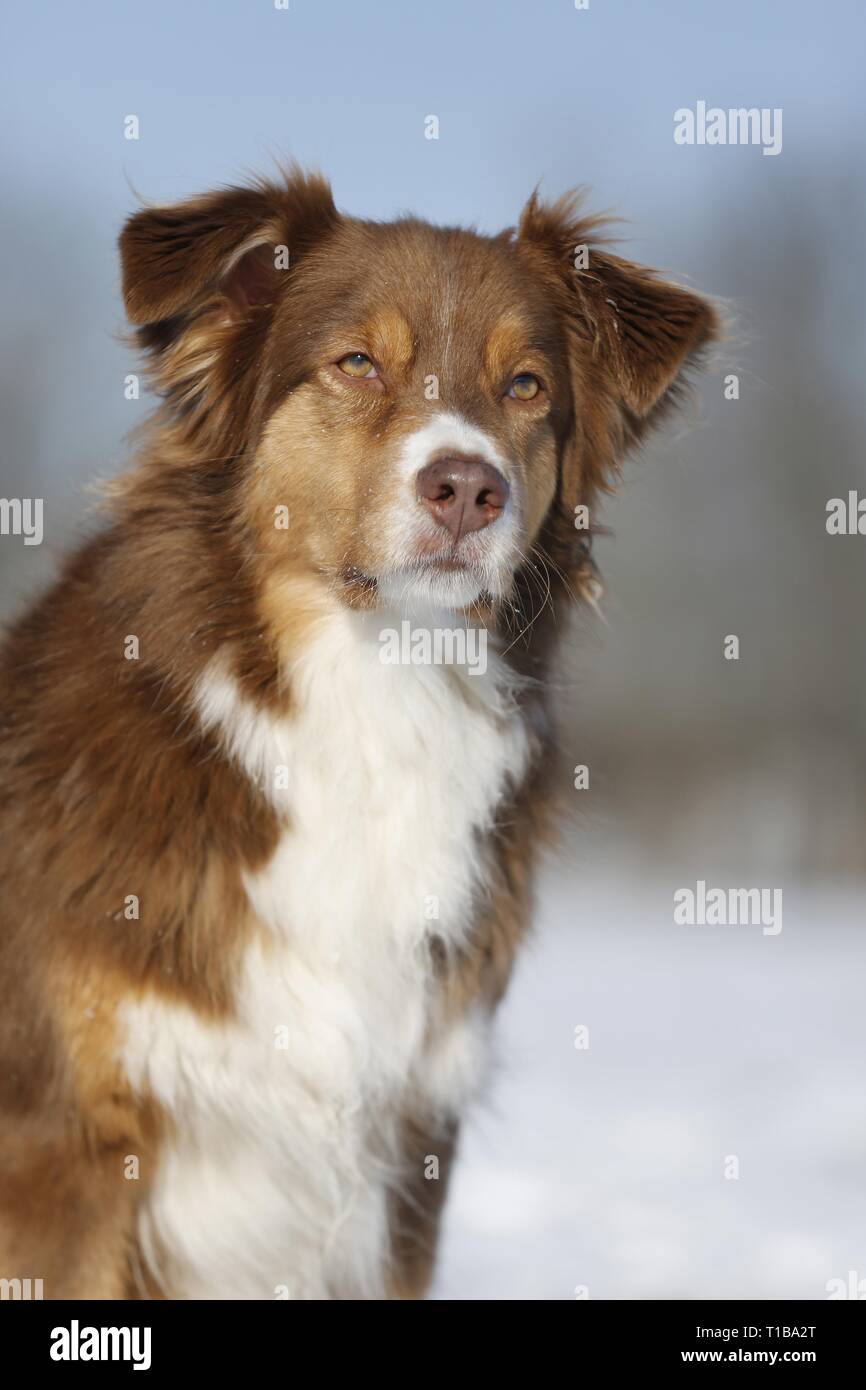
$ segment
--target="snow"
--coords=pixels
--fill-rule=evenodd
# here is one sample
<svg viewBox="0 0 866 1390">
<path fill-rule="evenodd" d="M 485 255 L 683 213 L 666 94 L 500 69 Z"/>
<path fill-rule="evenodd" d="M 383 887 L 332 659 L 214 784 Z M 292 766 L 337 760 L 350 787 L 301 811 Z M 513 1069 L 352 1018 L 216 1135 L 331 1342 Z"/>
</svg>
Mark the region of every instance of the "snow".
<svg viewBox="0 0 866 1390">
<path fill-rule="evenodd" d="M 673 921 L 673 876 L 615 862 L 594 870 L 550 869 L 543 879 L 534 939 L 524 951 L 497 1026 L 497 1060 L 488 1094 L 468 1119 L 446 1214 L 434 1299 L 544 1299 L 599 1298 L 825 1298 L 827 1280 L 866 1273 L 866 1047 L 862 1005 L 866 951 L 863 884 L 784 882 L 784 930 L 774 938 L 755 926 L 676 926 Z M 589 1027 L 589 1048 L 573 1045 L 577 1025 Z"/>
</svg>

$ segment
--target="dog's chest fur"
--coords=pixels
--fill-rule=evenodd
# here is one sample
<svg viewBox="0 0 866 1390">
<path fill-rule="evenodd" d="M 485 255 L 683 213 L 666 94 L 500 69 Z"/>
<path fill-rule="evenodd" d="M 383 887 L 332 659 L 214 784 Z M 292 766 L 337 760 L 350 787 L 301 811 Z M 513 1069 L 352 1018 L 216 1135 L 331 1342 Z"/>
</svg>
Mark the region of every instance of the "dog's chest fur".
<svg viewBox="0 0 866 1390">
<path fill-rule="evenodd" d="M 483 676 L 453 667 L 383 665 L 377 638 L 386 621 L 340 611 L 319 626 L 290 675 L 294 713 L 280 720 L 247 703 L 223 662 L 214 662 L 198 686 L 198 716 L 228 747 L 241 775 L 254 777 L 285 812 L 286 828 L 270 862 L 245 885 L 262 933 L 247 949 L 232 1023 L 212 1024 L 191 1009 L 151 999 L 125 1009 L 124 1063 L 134 1085 L 149 1087 L 174 1121 L 176 1136 L 161 1158 L 142 1228 L 143 1245 L 166 1270 L 171 1294 L 196 1297 L 379 1297 L 385 1292 L 389 1193 L 399 1181 L 401 1125 L 407 1114 L 440 1121 L 457 1112 L 478 1084 L 485 1060 L 488 1017 L 478 1006 L 447 1022 L 429 944 L 435 936 L 447 948 L 465 942 L 485 888 L 486 839 L 509 781 L 521 780 L 530 743 L 501 659 L 493 656 Z"/>
</svg>

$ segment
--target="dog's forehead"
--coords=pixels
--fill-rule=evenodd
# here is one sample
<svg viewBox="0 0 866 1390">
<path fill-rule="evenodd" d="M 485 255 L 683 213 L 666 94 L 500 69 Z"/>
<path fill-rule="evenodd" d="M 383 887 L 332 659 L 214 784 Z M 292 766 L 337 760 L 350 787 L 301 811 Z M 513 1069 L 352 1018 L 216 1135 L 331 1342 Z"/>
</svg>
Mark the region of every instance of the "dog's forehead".
<svg viewBox="0 0 866 1390">
<path fill-rule="evenodd" d="M 487 237 L 464 229 L 440 228 L 412 219 L 389 224 L 351 223 L 329 249 L 329 260 L 338 265 L 342 290 L 338 299 L 338 313 L 346 319 L 377 326 L 386 340 L 400 346 L 405 337 L 433 352 L 462 345 L 467 352 L 481 352 L 489 348 L 507 354 L 530 346 L 549 347 L 555 334 L 554 312 L 543 287 L 507 237 Z"/>
</svg>

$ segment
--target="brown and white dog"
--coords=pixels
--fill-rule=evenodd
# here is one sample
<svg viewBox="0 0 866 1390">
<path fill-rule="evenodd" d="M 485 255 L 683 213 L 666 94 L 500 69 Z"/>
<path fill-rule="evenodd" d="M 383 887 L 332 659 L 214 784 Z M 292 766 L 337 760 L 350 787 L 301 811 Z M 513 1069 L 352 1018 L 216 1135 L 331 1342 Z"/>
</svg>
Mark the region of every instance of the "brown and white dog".
<svg viewBox="0 0 866 1390">
<path fill-rule="evenodd" d="M 293 170 L 283 179 L 136 213 L 120 237 L 125 305 L 162 400 L 133 469 L 110 489 L 110 519 L 6 637 L 0 673 L 0 872 L 0 1277 L 42 1279 L 45 1297 L 412 1298 L 426 1291 L 460 1112 L 482 1080 L 490 1021 L 528 922 L 534 854 L 545 823 L 552 738 L 546 686 L 558 616 L 589 575 L 574 508 L 593 505 L 626 451 L 659 418 L 717 326 L 707 301 L 607 252 L 572 200 L 526 206 L 517 229 L 492 237 L 407 219 L 383 225 L 338 214 L 326 183 Z"/>
</svg>

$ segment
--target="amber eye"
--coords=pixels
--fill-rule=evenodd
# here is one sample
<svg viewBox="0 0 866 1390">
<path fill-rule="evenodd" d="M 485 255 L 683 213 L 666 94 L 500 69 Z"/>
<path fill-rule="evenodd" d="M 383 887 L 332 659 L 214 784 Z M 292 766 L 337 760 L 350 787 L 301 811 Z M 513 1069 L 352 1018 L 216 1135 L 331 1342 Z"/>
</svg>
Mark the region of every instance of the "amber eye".
<svg viewBox="0 0 866 1390">
<path fill-rule="evenodd" d="M 337 363 L 340 370 L 346 375 L 358 380 L 363 379 L 375 379 L 378 375 L 376 369 L 369 357 L 359 351 L 347 355 Z"/>
<path fill-rule="evenodd" d="M 533 374 L 523 373 L 514 377 L 507 393 L 510 397 L 522 401 L 528 401 L 537 396 L 541 389 L 541 383 Z"/>
</svg>

